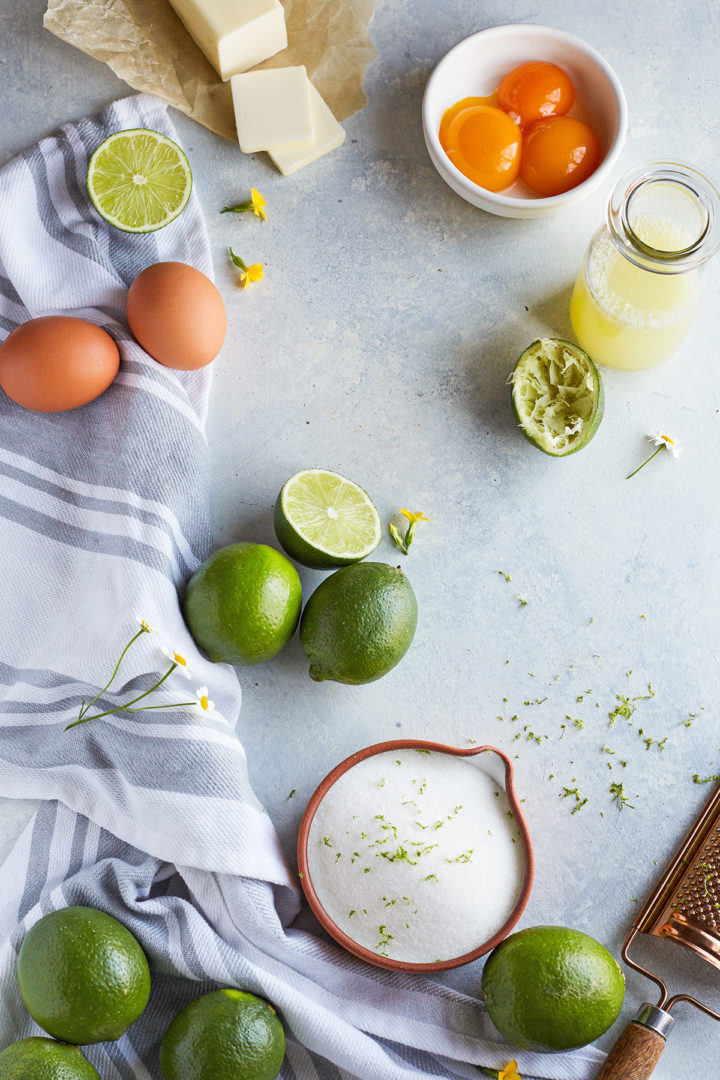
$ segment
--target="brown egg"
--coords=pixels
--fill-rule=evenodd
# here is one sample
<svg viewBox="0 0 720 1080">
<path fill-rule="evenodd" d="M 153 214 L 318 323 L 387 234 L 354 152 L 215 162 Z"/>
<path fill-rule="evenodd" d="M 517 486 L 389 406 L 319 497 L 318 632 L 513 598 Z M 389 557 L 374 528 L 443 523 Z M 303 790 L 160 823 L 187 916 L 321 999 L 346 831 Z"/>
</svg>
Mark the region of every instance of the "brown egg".
<svg viewBox="0 0 720 1080">
<path fill-rule="evenodd" d="M 193 370 L 206 366 L 217 356 L 224 342 L 227 325 L 225 306 L 218 290 L 208 277 L 192 266 L 177 262 L 160 262 L 148 267 L 139 274 L 130 287 L 127 298 L 127 318 L 131 331 L 143 349 L 164 366 L 181 370 Z"/>
<path fill-rule="evenodd" d="M 88 403 L 101 395 L 115 378 L 119 367 L 119 351 L 114 341 L 106 331 L 92 323 L 79 318 L 63 316 L 43 316 L 26 322 L 12 331 L 0 348 L 0 386 L 13 401 L 28 409 L 44 412 L 58 412 L 71 410 Z"/>
</svg>

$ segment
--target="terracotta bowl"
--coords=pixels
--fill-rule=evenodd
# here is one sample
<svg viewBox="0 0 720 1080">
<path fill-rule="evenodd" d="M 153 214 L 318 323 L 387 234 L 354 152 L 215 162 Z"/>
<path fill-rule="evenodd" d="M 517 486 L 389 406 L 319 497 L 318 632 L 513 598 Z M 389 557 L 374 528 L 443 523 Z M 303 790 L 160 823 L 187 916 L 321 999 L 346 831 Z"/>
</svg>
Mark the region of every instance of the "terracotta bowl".
<svg viewBox="0 0 720 1080">
<path fill-rule="evenodd" d="M 495 747 L 487 745 L 463 749 L 431 741 L 417 740 L 394 740 L 372 745 L 356 752 L 337 765 L 320 784 L 309 801 L 300 825 L 297 853 L 301 884 L 310 907 L 320 923 L 331 936 L 349 952 L 375 966 L 391 970 L 425 972 L 455 968 L 472 962 L 494 949 L 510 932 L 518 921 L 528 902 L 534 875 L 534 857 L 532 843 L 526 820 L 514 787 L 512 762 L 504 753 Z M 444 961 L 428 963 L 412 963 L 383 956 L 359 944 L 342 930 L 326 912 L 314 888 L 309 869 L 308 846 L 311 825 L 322 800 L 338 779 L 359 762 L 377 754 L 408 749 L 431 751 L 472 759 L 484 754 L 495 754 L 504 767 L 504 788 L 522 841 L 525 867 L 523 883 L 515 905 L 505 923 L 491 938 L 465 954 Z"/>
</svg>

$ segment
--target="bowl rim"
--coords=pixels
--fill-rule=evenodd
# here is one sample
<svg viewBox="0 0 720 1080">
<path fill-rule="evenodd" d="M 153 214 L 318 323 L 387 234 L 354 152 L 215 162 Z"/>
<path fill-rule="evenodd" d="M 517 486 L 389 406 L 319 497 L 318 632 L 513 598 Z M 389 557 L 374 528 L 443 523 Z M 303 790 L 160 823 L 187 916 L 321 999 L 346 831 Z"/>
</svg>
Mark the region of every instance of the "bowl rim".
<svg viewBox="0 0 720 1080">
<path fill-rule="evenodd" d="M 534 879 L 534 850 L 527 822 L 514 786 L 514 768 L 510 759 L 503 751 L 489 744 L 468 748 L 461 748 L 434 741 L 411 739 L 383 741 L 357 751 L 339 763 L 320 783 L 311 797 L 303 814 L 298 835 L 297 852 L 300 882 L 307 901 L 315 916 L 331 937 L 353 955 L 375 966 L 390 970 L 412 972 L 426 972 L 452 969 L 472 962 L 494 949 L 510 932 L 520 918 L 528 902 Z M 525 863 L 523 883 L 514 906 L 507 920 L 493 936 L 471 951 L 444 961 L 428 963 L 413 963 L 383 956 L 361 945 L 342 930 L 326 912 L 315 890 L 309 870 L 308 845 L 311 826 L 322 800 L 337 780 L 358 763 L 378 754 L 403 749 L 418 749 L 440 752 L 460 757 L 469 757 L 485 753 L 494 753 L 502 760 L 505 772 L 505 791 L 521 837 Z"/>
<path fill-rule="evenodd" d="M 628 113 L 626 97 L 618 76 L 605 58 L 592 46 L 580 38 L 566 31 L 536 23 L 506 23 L 484 28 L 462 39 L 443 55 L 432 71 L 425 88 L 422 103 L 422 120 L 424 133 L 431 159 L 440 173 L 443 168 L 470 195 L 480 197 L 495 206 L 518 210 L 536 207 L 538 215 L 545 209 L 560 207 L 577 201 L 581 189 L 589 190 L 589 185 L 596 186 L 599 180 L 611 170 L 620 154 L 626 138 L 628 123 Z M 603 161 L 582 183 L 558 195 L 535 198 L 509 196 L 483 188 L 467 178 L 448 158 L 439 141 L 439 134 L 429 120 L 429 99 L 440 71 L 457 52 L 467 50 L 473 41 L 502 35 L 517 36 L 528 31 L 539 32 L 537 36 L 558 40 L 572 45 L 585 54 L 601 69 L 612 89 L 618 111 L 617 131 Z"/>
</svg>

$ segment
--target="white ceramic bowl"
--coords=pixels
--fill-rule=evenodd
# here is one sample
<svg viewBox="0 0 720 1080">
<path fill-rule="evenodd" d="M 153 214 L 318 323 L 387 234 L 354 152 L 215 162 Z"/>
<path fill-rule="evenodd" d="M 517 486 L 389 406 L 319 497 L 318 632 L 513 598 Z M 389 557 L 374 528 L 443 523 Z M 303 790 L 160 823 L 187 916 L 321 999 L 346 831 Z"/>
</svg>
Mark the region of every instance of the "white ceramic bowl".
<svg viewBox="0 0 720 1080">
<path fill-rule="evenodd" d="M 559 30 L 532 24 L 508 24 L 485 29 L 463 40 L 446 54 L 436 67 L 428 81 L 423 100 L 423 129 L 430 158 L 441 177 L 462 198 L 485 211 L 505 217 L 528 218 L 548 216 L 576 204 L 600 186 L 606 184 L 624 143 L 627 126 L 627 108 L 624 94 L 616 74 L 599 53 L 576 37 Z M 541 197 L 534 194 L 519 180 L 501 192 L 492 192 L 474 183 L 462 174 L 448 158 L 439 141 L 439 129 L 442 116 L 447 108 L 466 96 L 488 96 L 495 91 L 502 78 L 519 64 L 534 60 L 554 62 L 565 70 L 575 86 L 576 100 L 569 114 L 588 123 L 599 138 L 603 155 L 599 166 L 588 179 L 569 191 L 553 197 Z"/>
</svg>

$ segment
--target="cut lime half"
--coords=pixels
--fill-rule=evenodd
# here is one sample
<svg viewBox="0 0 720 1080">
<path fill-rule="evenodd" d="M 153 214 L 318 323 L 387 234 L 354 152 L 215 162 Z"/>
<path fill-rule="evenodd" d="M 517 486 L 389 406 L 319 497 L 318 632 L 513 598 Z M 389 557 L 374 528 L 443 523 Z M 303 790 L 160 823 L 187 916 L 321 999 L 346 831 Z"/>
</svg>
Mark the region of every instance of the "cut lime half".
<svg viewBox="0 0 720 1080">
<path fill-rule="evenodd" d="M 337 473 L 321 469 L 309 469 L 296 473 L 285 483 L 276 501 L 274 519 L 275 531 L 280 544 L 293 559 L 308 567 L 326 569 L 358 562 L 375 550 L 381 536 L 381 524 L 378 512 L 365 491 L 353 482 Z"/>
<path fill-rule="evenodd" d="M 576 345 L 561 339 L 544 338 L 533 342 L 518 359 L 511 377 L 513 407 L 516 420 L 525 436 L 532 444 L 551 456 L 566 456 L 583 448 L 593 437 L 603 416 L 604 406 L 604 390 L 598 369 L 588 354 Z"/>
<path fill-rule="evenodd" d="M 129 129 L 112 134 L 96 148 L 89 161 L 87 177 L 88 193 L 98 213 L 113 226 L 127 232 L 142 233 L 158 230 L 176 218 L 187 204 L 192 188 L 192 176 L 188 161 L 182 149 L 166 136 L 149 129 Z"/>
</svg>

